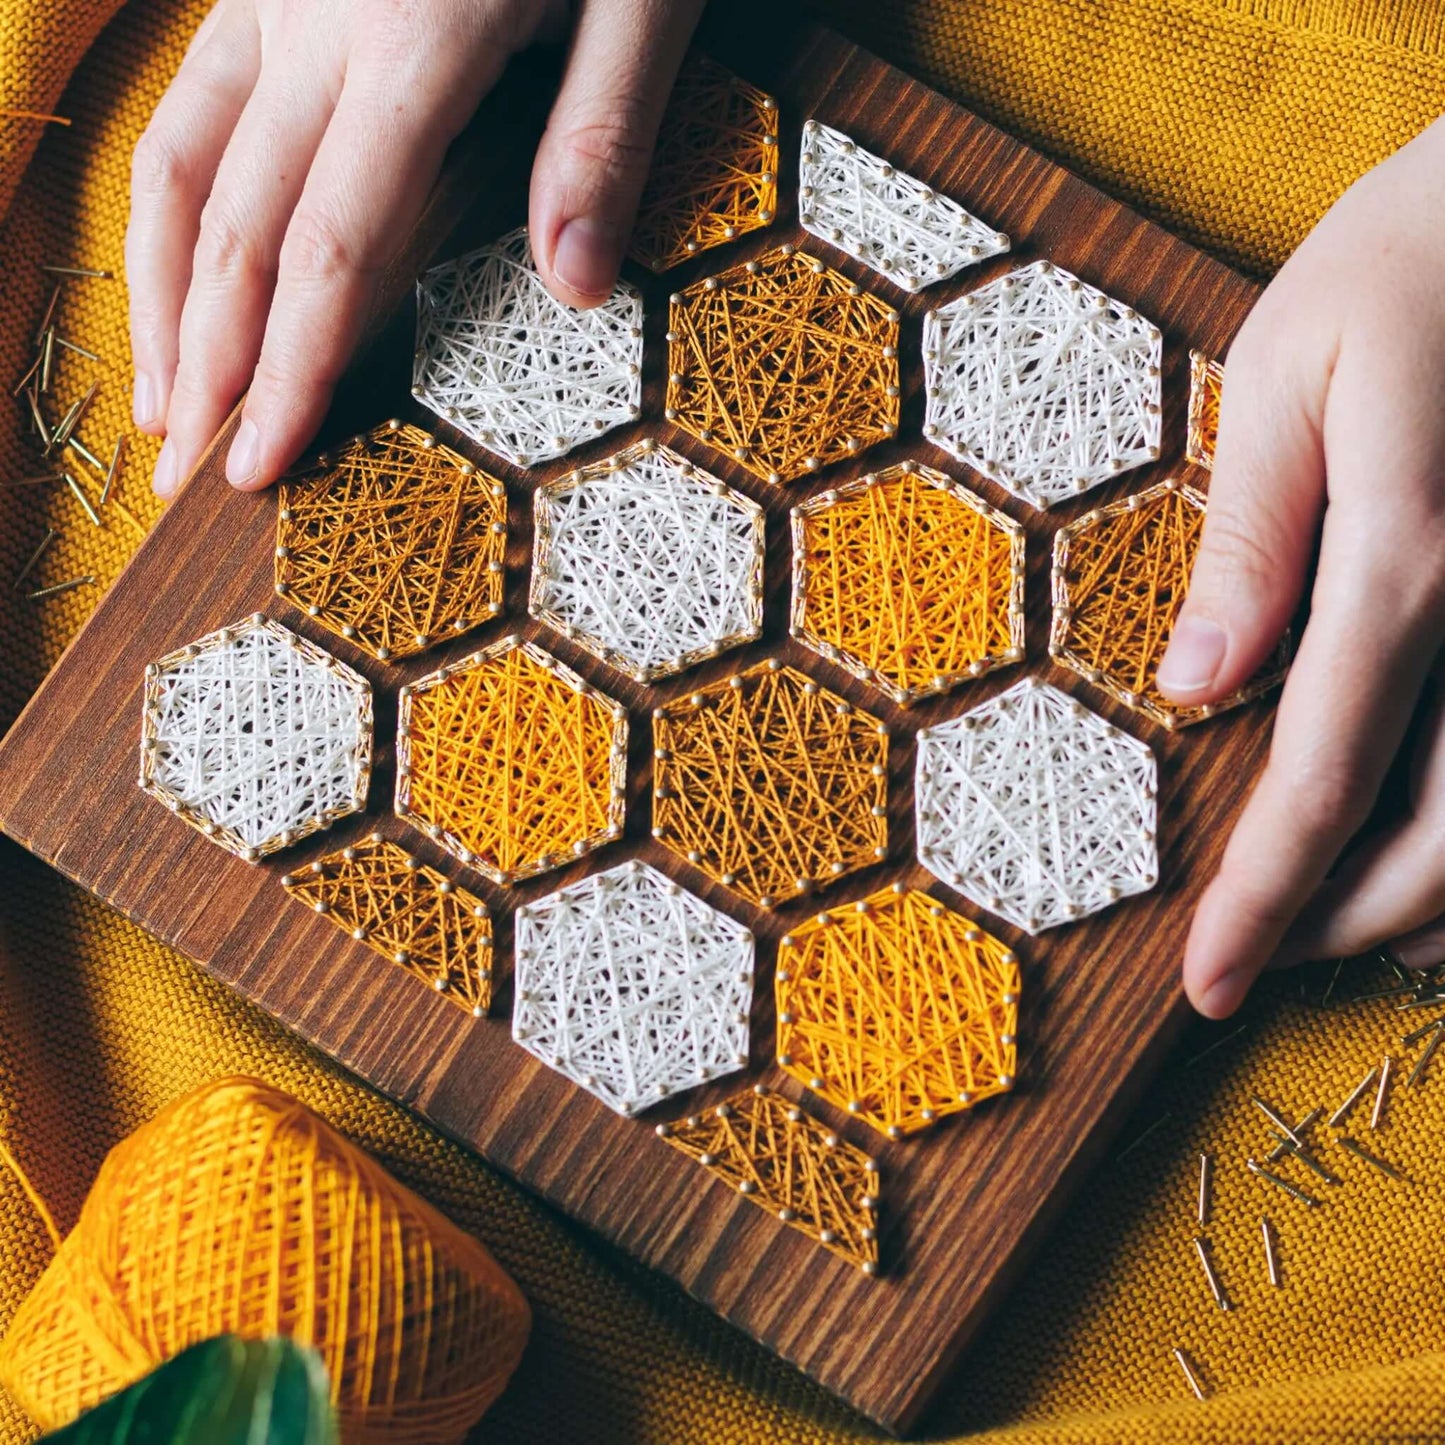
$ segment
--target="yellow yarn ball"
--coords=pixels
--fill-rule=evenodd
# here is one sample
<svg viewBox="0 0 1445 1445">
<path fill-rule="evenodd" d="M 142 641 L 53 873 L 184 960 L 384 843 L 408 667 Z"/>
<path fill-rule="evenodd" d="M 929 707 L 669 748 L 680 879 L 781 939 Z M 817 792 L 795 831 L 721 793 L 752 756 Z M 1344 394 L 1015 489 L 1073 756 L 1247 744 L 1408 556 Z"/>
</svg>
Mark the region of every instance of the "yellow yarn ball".
<svg viewBox="0 0 1445 1445">
<path fill-rule="evenodd" d="M 253 1339 L 283 1333 L 315 1347 L 325 1362 L 345 1441 L 395 1445 L 440 1445 L 459 1440 L 499 1394 L 518 1361 L 530 1330 L 530 1311 L 521 1292 L 481 1244 L 441 1216 L 300 1103 L 255 1079 L 220 1079 L 179 1100 L 112 1150 L 97 1176 L 75 1227 L 0 1341 L 0 1379 L 43 1429 L 55 1429 L 194 1343 L 228 1331 Z"/>
</svg>

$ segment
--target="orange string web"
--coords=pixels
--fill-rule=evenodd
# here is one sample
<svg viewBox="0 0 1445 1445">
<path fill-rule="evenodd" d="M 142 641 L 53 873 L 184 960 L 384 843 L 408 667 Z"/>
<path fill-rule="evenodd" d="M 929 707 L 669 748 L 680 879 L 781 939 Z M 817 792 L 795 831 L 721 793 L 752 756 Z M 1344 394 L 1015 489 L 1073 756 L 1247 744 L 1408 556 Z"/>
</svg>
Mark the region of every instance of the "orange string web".
<svg viewBox="0 0 1445 1445">
<path fill-rule="evenodd" d="M 535 645 L 512 636 L 401 690 L 396 812 L 496 883 L 507 884 L 555 867 L 620 835 L 625 811 L 626 711 Z"/>
<path fill-rule="evenodd" d="M 775 985 L 778 1014 L 778 1063 L 816 1092 L 895 1139 L 1014 1086 L 1020 973 L 1016 955 L 975 923 L 922 893 L 897 884 L 858 902 L 823 913 L 792 930 L 780 943 Z"/>
<path fill-rule="evenodd" d="M 1019 525 L 941 473 L 906 462 L 828 492 L 792 511 L 794 574 L 791 629 L 794 636 L 904 705 L 1023 658 L 1024 533 Z"/>
<path fill-rule="evenodd" d="M 1259 695 L 1280 680 L 1287 658 L 1287 645 L 1239 692 L 1210 707 L 1180 707 L 1158 691 L 1154 679 L 1187 588 L 1202 529 L 1207 499 L 1197 490 L 1169 479 L 1141 493 L 1085 515 L 1056 533 L 1053 566 L 1054 609 L 1050 645 L 1052 655 L 1118 700 L 1170 728 L 1186 725 Z"/>
<path fill-rule="evenodd" d="M 672 295 L 669 318 L 669 374 L 664 415 L 690 434 L 723 449 L 761 478 L 777 484 L 857 453 L 897 431 L 899 416 L 898 312 L 844 276 L 788 245 Z"/>
<path fill-rule="evenodd" d="M 712 877 L 764 908 L 887 856 L 886 792 L 887 731 L 881 722 L 796 671 L 772 660 L 658 709 L 654 714 L 655 773 L 653 835 Z"/>
<path fill-rule="evenodd" d="M 679 1123 L 658 1125 L 656 1133 L 671 1145 L 693 1158 L 751 1201 L 870 1274 L 876 1273 L 878 1254 L 876 1220 L 879 1196 L 878 1172 L 874 1161 L 782 1096 L 760 1085 Z"/>
<path fill-rule="evenodd" d="M 507 508 L 504 485 L 417 427 L 391 421 L 347 443 L 281 484 L 277 535 L 275 589 L 325 627 L 382 660 L 410 655 L 501 613 Z"/>
<path fill-rule="evenodd" d="M 1212 470 L 1217 435 L 1224 371 L 1222 365 L 1197 351 L 1190 351 L 1190 387 L 1187 430 L 1186 457 L 1190 462 Z"/>
<path fill-rule="evenodd" d="M 630 255 L 655 272 L 661 273 L 695 254 L 772 223 L 777 210 L 777 108 L 775 100 L 696 51 L 685 61 L 669 100 L 631 241 Z"/>
<path fill-rule="evenodd" d="M 280 879 L 289 894 L 477 1018 L 485 1015 L 491 1002 L 493 957 L 491 921 L 483 902 L 378 833 L 313 863 L 305 871 Z"/>
</svg>

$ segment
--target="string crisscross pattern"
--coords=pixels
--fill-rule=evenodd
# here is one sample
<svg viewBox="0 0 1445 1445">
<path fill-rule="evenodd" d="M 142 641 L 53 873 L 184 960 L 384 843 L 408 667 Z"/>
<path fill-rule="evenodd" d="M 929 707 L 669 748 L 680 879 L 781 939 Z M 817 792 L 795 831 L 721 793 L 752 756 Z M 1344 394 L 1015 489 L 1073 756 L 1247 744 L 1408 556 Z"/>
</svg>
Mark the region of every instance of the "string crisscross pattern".
<svg viewBox="0 0 1445 1445">
<path fill-rule="evenodd" d="M 1046 508 L 1159 456 L 1162 336 L 1156 326 L 1133 310 L 1045 260 L 1016 270 L 926 315 L 924 324 L 925 436 L 1034 507 Z"/>
<path fill-rule="evenodd" d="M 620 836 L 625 812 L 627 712 L 536 645 L 512 636 L 423 678 L 399 693 L 398 764 L 395 811 L 464 862 L 502 886 L 553 868 Z"/>
<path fill-rule="evenodd" d="M 1191 463 L 1212 470 L 1219 423 L 1219 412 L 1224 375 L 1223 365 L 1196 350 L 1190 350 L 1190 386 L 1187 424 L 1186 457 Z"/>
<path fill-rule="evenodd" d="M 686 58 L 669 99 L 631 240 L 630 255 L 659 274 L 696 254 L 772 223 L 776 213 L 778 156 L 776 101 L 696 50 Z"/>
<path fill-rule="evenodd" d="M 1020 973 L 1016 954 L 974 922 L 902 883 L 823 913 L 791 930 L 780 943 L 776 976 L 778 1065 L 817 1093 L 895 1140 L 1014 1086 Z"/>
<path fill-rule="evenodd" d="M 1018 524 L 945 475 L 909 461 L 823 493 L 792 510 L 793 564 L 791 634 L 904 706 L 1024 657 L 1024 531 Z"/>
<path fill-rule="evenodd" d="M 1235 694 L 1205 707 L 1182 707 L 1160 693 L 1154 679 L 1187 589 L 1202 530 L 1207 498 L 1195 489 L 1170 478 L 1152 488 L 1086 515 L 1056 532 L 1053 563 L 1053 616 L 1050 644 L 1051 655 L 1118 700 L 1171 729 L 1193 723 L 1258 696 L 1279 681 L 1289 661 L 1288 637 L 1261 671 Z"/>
<path fill-rule="evenodd" d="M 536 490 L 536 542 L 530 601 L 531 614 L 641 682 L 683 671 L 696 662 L 758 637 L 762 623 L 764 520 L 761 508 L 669 449 L 649 439 Z"/>
<path fill-rule="evenodd" d="M 967 267 L 1009 249 L 1009 237 L 980 221 L 956 202 L 860 146 L 844 134 L 810 118 L 803 127 L 799 177 L 799 222 L 807 231 L 833 244 L 912 294 Z"/>
<path fill-rule="evenodd" d="M 419 428 L 392 420 L 322 456 L 314 465 L 287 478 L 280 486 L 274 588 L 318 623 L 383 661 L 413 654 L 501 613 L 507 513 L 505 486 Z"/>
<path fill-rule="evenodd" d="M 883 723 L 795 670 L 771 660 L 655 710 L 653 836 L 710 876 L 761 907 L 769 907 L 887 856 L 886 786 L 888 735 Z"/>
<path fill-rule="evenodd" d="M 542 1061 L 626 1116 L 674 1094 L 747 1066 L 755 948 L 751 932 L 646 864 L 635 859 L 518 908 L 516 919 L 516 993 L 512 1037 Z"/>
<path fill-rule="evenodd" d="M 878 1271 L 877 1218 L 881 1193 L 876 1162 L 784 1096 L 759 1084 L 703 1112 L 657 1128 L 658 1136 L 696 1161 L 748 1200 L 871 1275 Z"/>
<path fill-rule="evenodd" d="M 412 391 L 417 399 L 479 444 L 521 467 L 562 455 L 582 443 L 640 415 L 643 307 L 640 292 L 629 283 L 619 282 L 606 302 L 592 309 L 576 310 L 555 299 L 544 285 L 534 263 L 526 230 L 518 229 L 489 246 L 428 270 L 418 283 L 418 317 Z"/>
<path fill-rule="evenodd" d="M 372 737 L 372 696 L 367 681 L 318 647 L 258 613 L 232 627 L 223 628 L 154 662 L 146 668 L 139 785 L 188 823 L 237 856 L 253 862 L 365 808 L 370 776 Z"/>
<path fill-rule="evenodd" d="M 375 832 L 363 840 L 316 861 L 297 874 L 282 875 L 281 882 L 289 895 L 429 986 L 447 1000 L 478 1018 L 487 1014 L 492 994 L 493 956 L 491 919 L 483 901 Z"/>
<path fill-rule="evenodd" d="M 1054 687 L 1028 677 L 990 701 L 943 725 L 919 731 L 915 786 L 918 859 L 923 866 L 978 905 L 1033 934 L 1099 910 L 1122 898 L 1152 888 L 1157 881 L 1156 812 L 1156 764 L 1151 750 Z"/>
<path fill-rule="evenodd" d="M 898 312 L 821 262 L 787 245 L 672 295 L 669 316 L 669 374 L 664 415 L 690 434 L 722 449 L 761 478 L 779 484 L 849 456 L 897 432 L 899 416 Z"/>
</svg>

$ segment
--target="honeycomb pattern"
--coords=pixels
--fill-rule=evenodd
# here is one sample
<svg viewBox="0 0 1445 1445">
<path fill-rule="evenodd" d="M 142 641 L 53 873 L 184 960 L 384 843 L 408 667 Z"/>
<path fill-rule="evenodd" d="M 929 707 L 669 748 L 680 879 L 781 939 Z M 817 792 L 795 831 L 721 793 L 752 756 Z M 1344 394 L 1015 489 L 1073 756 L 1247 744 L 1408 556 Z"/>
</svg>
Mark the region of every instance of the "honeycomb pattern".
<svg viewBox="0 0 1445 1445">
<path fill-rule="evenodd" d="M 1024 536 L 1021 526 L 939 472 L 906 462 L 825 493 L 792 511 L 794 574 L 791 625 L 793 635 L 903 705 L 941 692 L 1024 657 Z"/>
</svg>

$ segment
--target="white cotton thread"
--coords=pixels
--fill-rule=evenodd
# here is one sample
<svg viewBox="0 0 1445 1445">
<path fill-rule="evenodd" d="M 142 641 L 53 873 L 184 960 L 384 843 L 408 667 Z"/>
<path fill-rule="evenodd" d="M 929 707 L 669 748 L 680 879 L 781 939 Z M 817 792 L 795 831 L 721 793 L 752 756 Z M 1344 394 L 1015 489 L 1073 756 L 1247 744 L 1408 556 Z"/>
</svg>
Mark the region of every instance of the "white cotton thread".
<svg viewBox="0 0 1445 1445">
<path fill-rule="evenodd" d="M 1010 238 L 978 219 L 956 202 L 860 146 L 844 134 L 810 118 L 803 127 L 799 175 L 799 222 L 807 231 L 852 256 L 911 293 L 948 278 L 964 268 L 1010 249 Z"/>
<path fill-rule="evenodd" d="M 535 266 L 525 227 L 488 246 L 426 271 L 418 283 L 418 317 L 412 393 L 431 410 L 483 446 L 521 467 L 556 457 L 640 415 L 643 306 L 638 288 L 620 280 L 605 303 L 588 311 L 571 308 L 550 295 Z"/>
<path fill-rule="evenodd" d="M 234 627 L 221 629 L 147 667 L 139 785 L 229 851 L 252 862 L 364 808 L 369 785 L 372 723 L 371 691 L 366 681 L 326 652 L 258 613 Z"/>
<path fill-rule="evenodd" d="M 754 946 L 751 933 L 648 865 L 634 860 L 569 886 L 517 910 L 513 1039 L 546 1064 L 626 1116 L 681 1091 L 735 1071 L 747 1064 L 748 1022 L 753 992 Z"/>
<path fill-rule="evenodd" d="M 942 448 L 1034 507 L 1046 508 L 1159 457 L 1162 337 L 1158 328 L 1140 314 L 1045 260 L 1013 271 L 926 315 L 924 323 L 925 435 Z"/>
<path fill-rule="evenodd" d="M 1151 750 L 1056 688 L 1030 677 L 959 718 L 919 732 L 915 782 L 918 859 L 930 872 L 981 907 L 1032 933 L 1071 921 L 1156 885 L 1158 873 L 1156 834 L 1156 764 Z"/>
<path fill-rule="evenodd" d="M 762 509 L 667 447 L 647 440 L 539 489 L 535 494 L 536 544 L 530 598 L 530 613 L 640 682 L 667 676 L 759 636 L 762 623 L 764 524 Z"/>
</svg>

